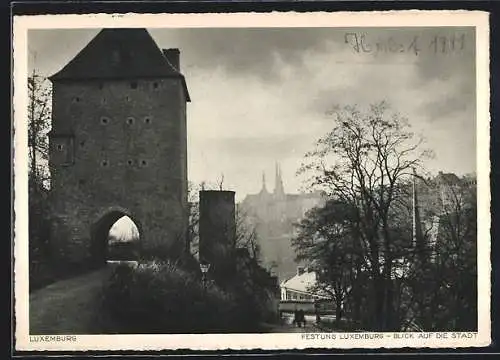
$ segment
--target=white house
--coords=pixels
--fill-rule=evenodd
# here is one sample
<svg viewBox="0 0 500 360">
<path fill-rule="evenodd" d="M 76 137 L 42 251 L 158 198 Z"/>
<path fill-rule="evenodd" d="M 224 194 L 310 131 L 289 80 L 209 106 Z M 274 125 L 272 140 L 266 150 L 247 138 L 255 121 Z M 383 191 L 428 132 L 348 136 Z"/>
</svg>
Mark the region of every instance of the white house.
<svg viewBox="0 0 500 360">
<path fill-rule="evenodd" d="M 319 295 L 312 290 L 316 284 L 316 274 L 315 272 L 303 267 L 298 267 L 296 275 L 280 284 L 281 296 L 281 301 L 308 301 L 312 302 L 323 298 L 323 296 Z"/>
</svg>

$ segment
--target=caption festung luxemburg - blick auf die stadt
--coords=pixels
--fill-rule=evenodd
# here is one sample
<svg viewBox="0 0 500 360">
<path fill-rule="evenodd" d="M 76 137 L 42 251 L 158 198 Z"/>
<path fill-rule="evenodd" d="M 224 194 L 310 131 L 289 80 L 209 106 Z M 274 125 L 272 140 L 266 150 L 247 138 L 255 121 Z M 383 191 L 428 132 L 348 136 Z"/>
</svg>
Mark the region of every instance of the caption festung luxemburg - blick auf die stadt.
<svg viewBox="0 0 500 360">
<path fill-rule="evenodd" d="M 455 339 L 475 339 L 477 336 L 477 332 L 462 332 L 442 333 L 436 332 L 438 333 L 307 333 L 301 334 L 300 338 L 303 340 L 374 340 L 393 339 L 397 340 L 434 339 L 438 340 Z"/>
</svg>

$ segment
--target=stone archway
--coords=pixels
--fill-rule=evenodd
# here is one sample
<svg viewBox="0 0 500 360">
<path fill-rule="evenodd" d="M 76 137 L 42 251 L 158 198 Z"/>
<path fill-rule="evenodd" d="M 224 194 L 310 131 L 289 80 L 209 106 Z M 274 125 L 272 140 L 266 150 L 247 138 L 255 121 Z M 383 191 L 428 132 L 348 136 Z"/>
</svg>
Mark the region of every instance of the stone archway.
<svg viewBox="0 0 500 360">
<path fill-rule="evenodd" d="M 95 267 L 100 267 L 105 265 L 107 261 L 113 256 L 118 260 L 133 260 L 137 259 L 140 246 L 142 231 L 140 224 L 128 210 L 120 207 L 113 207 L 106 210 L 98 216 L 96 221 L 91 225 L 91 251 L 92 265 Z M 111 229 L 116 222 L 124 217 L 128 217 L 136 227 L 138 232 L 138 238 L 132 243 L 128 243 L 126 247 L 117 248 L 115 245 L 110 251 L 109 235 Z"/>
</svg>

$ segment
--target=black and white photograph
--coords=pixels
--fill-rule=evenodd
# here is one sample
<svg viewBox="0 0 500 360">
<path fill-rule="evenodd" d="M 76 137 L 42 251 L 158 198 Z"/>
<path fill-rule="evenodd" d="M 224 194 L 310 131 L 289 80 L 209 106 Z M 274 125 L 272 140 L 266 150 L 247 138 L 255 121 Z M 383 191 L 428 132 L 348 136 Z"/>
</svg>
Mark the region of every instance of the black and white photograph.
<svg viewBox="0 0 500 360">
<path fill-rule="evenodd" d="M 138 335 L 137 346 L 146 346 L 142 335 L 201 336 L 177 341 L 167 339 L 148 346 L 213 348 L 232 335 L 242 336 L 235 347 L 306 347 L 407 346 L 469 346 L 489 340 L 489 137 L 488 90 L 488 82 L 487 15 L 460 13 L 441 26 L 429 11 L 430 23 L 423 14 L 379 16 L 367 22 L 347 17 L 337 23 L 313 17 L 307 22 L 296 17 L 281 23 L 228 21 L 169 23 L 138 18 L 86 17 L 83 25 L 62 15 L 26 25 L 18 32 L 22 57 L 15 57 L 15 146 L 16 222 L 15 234 L 17 341 L 27 348 L 85 347 L 84 338 L 103 339 L 98 349 L 129 347 L 131 343 L 118 342 L 120 335 Z M 218 337 L 210 343 L 206 334 Z"/>
</svg>

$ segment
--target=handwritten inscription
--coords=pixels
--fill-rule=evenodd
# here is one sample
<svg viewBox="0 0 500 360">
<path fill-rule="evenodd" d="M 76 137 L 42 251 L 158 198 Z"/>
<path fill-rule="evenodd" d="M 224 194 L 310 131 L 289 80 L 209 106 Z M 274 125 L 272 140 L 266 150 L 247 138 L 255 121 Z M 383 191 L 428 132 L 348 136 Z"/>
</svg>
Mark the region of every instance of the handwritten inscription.
<svg viewBox="0 0 500 360">
<path fill-rule="evenodd" d="M 376 55 L 386 53 L 408 53 L 416 56 L 420 55 L 424 51 L 436 54 L 441 54 L 456 53 L 465 50 L 465 34 L 454 34 L 449 36 L 437 35 L 425 40 L 418 36 L 414 36 L 409 40 L 402 41 L 390 36 L 386 38 L 369 39 L 365 33 L 347 32 L 344 36 L 344 42 L 350 46 L 356 53 L 363 53 Z"/>
</svg>

